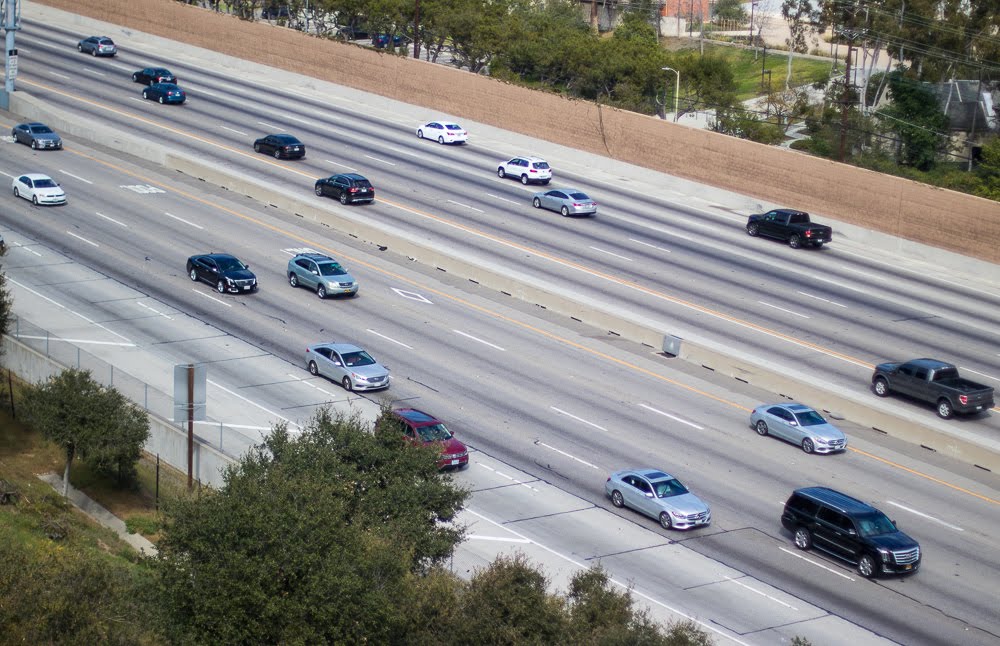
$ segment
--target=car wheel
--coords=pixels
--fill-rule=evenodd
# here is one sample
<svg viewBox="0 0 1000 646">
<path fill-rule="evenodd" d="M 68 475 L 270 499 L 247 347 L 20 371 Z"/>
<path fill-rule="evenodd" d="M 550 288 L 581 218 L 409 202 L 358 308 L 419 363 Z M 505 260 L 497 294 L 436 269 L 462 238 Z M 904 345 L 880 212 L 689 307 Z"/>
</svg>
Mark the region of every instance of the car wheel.
<svg viewBox="0 0 1000 646">
<path fill-rule="evenodd" d="M 564 206 L 562 206 L 560 211 L 563 217 L 567 217 L 569 216 L 569 212 L 568 207 Z"/>
<path fill-rule="evenodd" d="M 418 129 L 417 134 L 417 135 L 419 139 L 423 139 L 424 138 L 422 129 Z"/>
<path fill-rule="evenodd" d="M 765 421 L 759 420 L 755 426 L 756 432 L 761 436 L 768 436 L 768 427 Z"/>
<path fill-rule="evenodd" d="M 220 280 L 219 282 L 218 280 L 216 287 L 217 291 L 221 294 L 225 294 L 225 286 L 224 281 Z"/>
<path fill-rule="evenodd" d="M 541 208 L 541 204 L 540 199 L 536 197 L 536 198 L 533 199 L 532 204 L 534 208 Z"/>
<path fill-rule="evenodd" d="M 290 273 L 288 277 L 289 283 L 291 287 L 296 288 L 299 286 L 298 280 L 296 274 L 292 273 Z"/>
<path fill-rule="evenodd" d="M 811 548 L 812 544 L 812 537 L 810 531 L 804 527 L 800 527 L 795 530 L 794 540 L 796 547 L 801 550 L 807 550 Z"/>
<path fill-rule="evenodd" d="M 444 144 L 444 141 L 443 136 L 439 136 L 438 139 L 438 143 L 442 145 Z"/>
<path fill-rule="evenodd" d="M 15 186 L 13 189 L 13 195 L 16 197 L 20 197 L 19 189 Z"/>
<path fill-rule="evenodd" d="M 83 52 L 83 48 L 82 45 L 78 45 L 78 51 Z"/>
<path fill-rule="evenodd" d="M 148 99 L 148 94 L 146 90 L 145 89 L 142 93 L 143 100 L 144 99 Z"/>
<path fill-rule="evenodd" d="M 189 276 L 190 278 L 193 282 L 197 282 L 198 278 L 196 269 L 192 268 L 191 268 L 189 272 Z"/>
<path fill-rule="evenodd" d="M 132 76 L 133 83 L 134 82 L 138 82 L 138 75 L 134 73 Z"/>
<path fill-rule="evenodd" d="M 659 520 L 660 524 L 663 528 L 668 530 L 672 529 L 672 523 L 670 515 L 668 512 L 661 512 L 659 516 Z"/>
<path fill-rule="evenodd" d="M 255 152 L 259 153 L 261 149 L 260 144 L 256 143 L 254 143 L 253 148 Z"/>
<path fill-rule="evenodd" d="M 281 158 L 281 155 L 280 150 L 276 149 L 275 150 L 273 154 L 276 160 Z"/>
<path fill-rule="evenodd" d="M 809 438 L 805 438 L 802 442 L 801 447 L 804 453 L 808 454 L 812 454 L 814 452 L 815 448 L 813 441 Z"/>
<path fill-rule="evenodd" d="M 756 223 L 748 224 L 746 228 L 748 235 L 755 237 L 759 234 L 759 225 Z"/>
<path fill-rule="evenodd" d="M 546 179 L 541 182 L 543 186 L 544 185 L 548 185 L 550 182 L 550 180 Z"/>
<path fill-rule="evenodd" d="M 32 195 L 32 196 L 31 200 L 33 204 L 37 206 L 38 204 L 38 200 L 37 195 Z"/>
<path fill-rule="evenodd" d="M 624 507 L 624 500 L 622 495 L 619 490 L 614 490 L 611 495 L 612 504 L 616 507 L 620 508 Z"/>
<path fill-rule="evenodd" d="M 812 245 L 816 248 L 820 248 L 823 246 L 824 242 L 820 241 L 812 243 Z"/>
<path fill-rule="evenodd" d="M 344 376 L 341 382 L 342 387 L 347 391 L 353 391 L 353 385 L 349 376 Z"/>
<path fill-rule="evenodd" d="M 164 104 L 165 102 L 165 100 L 163 96 L 158 97 L 158 101 L 160 104 Z"/>
<path fill-rule="evenodd" d="M 38 147 L 38 145 L 37 140 L 32 140 L 30 146 L 33 149 L 37 149 Z"/>
<path fill-rule="evenodd" d="M 343 192 L 340 195 L 339 200 L 342 205 L 344 205 L 348 204 L 348 197 L 347 193 Z"/>
<path fill-rule="evenodd" d="M 503 167 L 499 167 L 497 173 L 498 177 L 503 178 L 506 176 L 505 171 Z"/>
<path fill-rule="evenodd" d="M 890 393 L 887 381 L 884 378 L 880 377 L 875 380 L 874 385 L 874 391 L 877 396 L 882 397 L 887 397 Z"/>
<path fill-rule="evenodd" d="M 317 296 L 321 299 L 325 299 L 327 295 L 326 289 L 323 284 L 319 284 L 316 289 Z"/>
<path fill-rule="evenodd" d="M 321 186 L 317 185 L 316 187 L 315 185 L 314 191 L 316 195 L 322 197 L 323 195 L 323 190 Z"/>
<path fill-rule="evenodd" d="M 91 51 L 92 56 L 97 57 L 98 53 L 96 48 L 92 50 Z"/>
<path fill-rule="evenodd" d="M 789 240 L 789 246 L 794 249 L 800 248 L 802 243 L 800 238 L 797 234 L 791 236 Z"/>
<path fill-rule="evenodd" d="M 937 402 L 937 415 L 943 419 L 950 419 L 954 414 L 953 408 L 949 400 L 943 398 Z"/>
<path fill-rule="evenodd" d="M 857 569 L 860 575 L 865 578 L 871 578 L 874 574 L 876 570 L 876 566 L 875 559 L 869 554 L 865 554 L 858 563 Z"/>
<path fill-rule="evenodd" d="M 319 372 L 317 364 L 313 361 L 309 361 L 308 365 L 308 369 L 311 374 L 315 376 L 319 376 Z"/>
<path fill-rule="evenodd" d="M 520 180 L 523 185 L 527 185 L 529 184 L 529 180 L 527 176 L 528 175 L 522 175 L 520 179 Z"/>
</svg>

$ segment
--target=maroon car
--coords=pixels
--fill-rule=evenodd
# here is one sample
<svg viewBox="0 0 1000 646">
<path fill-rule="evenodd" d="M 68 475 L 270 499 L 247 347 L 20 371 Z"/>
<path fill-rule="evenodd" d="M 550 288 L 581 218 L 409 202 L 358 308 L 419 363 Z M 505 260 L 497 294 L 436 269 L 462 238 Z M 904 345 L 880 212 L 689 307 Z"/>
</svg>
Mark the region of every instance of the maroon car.
<svg viewBox="0 0 1000 646">
<path fill-rule="evenodd" d="M 401 408 L 392 411 L 393 416 L 397 419 L 407 440 L 424 444 L 438 444 L 441 448 L 441 454 L 438 461 L 439 469 L 461 469 L 468 465 L 468 449 L 463 443 L 455 438 L 442 421 L 422 411 L 411 408 Z"/>
</svg>

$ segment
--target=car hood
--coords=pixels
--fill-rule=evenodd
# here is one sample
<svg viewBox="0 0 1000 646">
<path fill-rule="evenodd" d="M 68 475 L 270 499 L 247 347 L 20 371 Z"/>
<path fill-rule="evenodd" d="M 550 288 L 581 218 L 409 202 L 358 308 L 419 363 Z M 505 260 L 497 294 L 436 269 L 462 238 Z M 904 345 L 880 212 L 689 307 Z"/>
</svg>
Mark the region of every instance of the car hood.
<svg viewBox="0 0 1000 646">
<path fill-rule="evenodd" d="M 705 512 L 709 510 L 708 506 L 699 498 L 695 495 L 691 493 L 681 494 L 681 495 L 657 499 L 662 506 L 673 511 L 689 515 Z"/>
<path fill-rule="evenodd" d="M 60 140 L 60 136 L 55 133 L 34 133 L 30 136 L 37 140 L 52 141 L 56 141 Z"/>
<path fill-rule="evenodd" d="M 64 190 L 60 187 L 42 187 L 33 189 L 35 194 L 52 197 L 61 196 L 65 195 Z"/>
<path fill-rule="evenodd" d="M 809 426 L 807 426 L 802 429 L 815 437 L 827 440 L 837 440 L 846 439 L 845 434 L 833 425 L 828 423 Z"/>
<path fill-rule="evenodd" d="M 449 454 L 453 454 L 465 452 L 467 451 L 467 447 L 460 441 L 453 437 L 443 441 L 437 442 L 441 447 L 442 453 Z"/>
<path fill-rule="evenodd" d="M 893 551 L 897 551 L 911 549 L 919 546 L 916 541 L 901 531 L 869 537 L 868 537 L 871 542 L 878 547 L 884 548 Z"/>
<path fill-rule="evenodd" d="M 247 269 L 241 270 L 235 270 L 224 272 L 224 277 L 235 280 L 247 280 L 254 279 L 255 275 L 251 271 Z"/>
<path fill-rule="evenodd" d="M 369 378 L 389 375 L 388 374 L 388 370 L 379 364 L 372 364 L 374 365 L 358 366 L 347 366 L 346 368 L 355 374 Z"/>
</svg>

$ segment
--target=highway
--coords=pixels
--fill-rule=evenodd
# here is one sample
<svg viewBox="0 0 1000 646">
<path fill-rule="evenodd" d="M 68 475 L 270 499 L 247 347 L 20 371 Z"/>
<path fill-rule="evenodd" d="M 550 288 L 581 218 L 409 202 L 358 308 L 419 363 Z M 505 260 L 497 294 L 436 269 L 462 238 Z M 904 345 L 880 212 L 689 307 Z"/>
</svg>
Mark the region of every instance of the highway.
<svg viewBox="0 0 1000 646">
<path fill-rule="evenodd" d="M 132 300 L 149 299 L 239 341 L 243 360 L 251 347 L 300 367 L 304 344 L 333 337 L 362 344 L 393 369 L 392 400 L 413 402 L 447 419 L 482 456 L 462 477 L 481 490 L 477 503 L 496 488 L 476 465 L 496 459 L 584 503 L 567 516 L 595 507 L 611 509 L 602 492 L 607 471 L 646 462 L 671 470 L 714 506 L 711 529 L 670 535 L 630 512 L 614 512 L 632 523 L 900 644 L 997 643 L 1000 625 L 995 612 L 997 485 L 994 476 L 843 423 L 855 449 L 841 456 L 806 456 L 792 446 L 756 436 L 746 425 L 748 410 L 768 396 L 666 361 L 650 349 L 558 318 L 272 208 L 81 142 L 67 141 L 67 151 L 41 154 L 7 143 L 0 169 L 7 176 L 29 169 L 50 173 L 66 187 L 71 204 L 45 210 L 5 197 L 0 218 L 12 252 L 3 262 L 19 302 L 45 295 L 172 361 L 212 361 L 216 381 L 233 385 L 267 382 L 243 361 L 220 361 L 226 345 L 182 333 L 167 317 L 122 308 Z M 297 94 L 236 85 L 219 70 L 124 52 L 114 61 L 80 57 L 71 46 L 80 36 L 49 26 L 44 32 L 25 20 L 20 87 L 65 109 L 197 151 L 260 181 L 308 194 L 313 178 L 350 166 L 374 179 L 381 201 L 350 211 L 541 280 L 557 282 L 613 307 L 683 324 L 863 385 L 869 363 L 887 355 L 940 354 L 985 374 L 999 374 L 994 338 L 996 289 L 949 272 L 950 287 L 925 275 L 921 259 L 901 259 L 904 270 L 891 269 L 886 257 L 859 249 L 798 252 L 744 235 L 738 215 L 684 204 L 683 196 L 642 185 L 615 196 L 607 183 L 571 176 L 606 209 L 594 220 L 569 220 L 530 209 L 524 188 L 492 176 L 499 152 L 481 147 L 446 148 L 417 140 L 404 118 L 392 120 Z M 793 487 L 825 483 L 877 503 L 922 543 L 924 568 L 913 578 L 866 582 L 847 567 L 813 553 L 803 561 L 777 522 L 782 503 Z M 680 578 L 623 555 L 646 548 L 612 536 L 575 535 L 545 527 L 564 552 L 615 562 L 619 575 L 661 598 L 685 588 Z M 325 302 L 285 284 L 284 265 L 295 248 L 324 250 L 341 259 L 363 283 L 359 298 Z M 262 282 L 260 294 L 223 298 L 184 276 L 187 255 L 221 249 L 247 260 Z M 140 88 L 129 81 L 130 70 L 165 61 L 189 91 L 190 103 L 180 108 L 136 101 Z M 294 131 L 311 147 L 306 161 L 282 163 L 251 153 L 251 119 Z M 713 599 L 691 597 L 693 612 L 755 642 L 747 620 L 752 604 L 722 613 Z M 255 392 L 255 402 L 300 421 L 327 396 L 312 391 L 291 405 L 286 394 Z M 495 496 L 489 511 L 523 524 L 544 501 L 515 496 Z M 334 384 L 319 385 L 335 397 L 343 395 Z M 989 428 L 997 422 L 988 418 L 969 423 Z M 271 375 L 294 387 L 295 376 Z M 317 208 L 344 209 L 317 199 Z"/>
</svg>

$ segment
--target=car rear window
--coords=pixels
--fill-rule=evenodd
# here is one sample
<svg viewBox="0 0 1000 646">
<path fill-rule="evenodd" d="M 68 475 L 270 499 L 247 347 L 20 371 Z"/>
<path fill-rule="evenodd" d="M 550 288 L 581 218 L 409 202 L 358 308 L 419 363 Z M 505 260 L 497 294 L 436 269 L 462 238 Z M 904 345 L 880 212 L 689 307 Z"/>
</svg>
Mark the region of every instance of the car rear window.
<svg viewBox="0 0 1000 646">
<path fill-rule="evenodd" d="M 534 167 L 538 169 L 549 169 L 550 167 L 548 163 L 543 161 L 541 162 L 534 162 Z"/>
<path fill-rule="evenodd" d="M 462 130 L 462 129 L 459 125 L 455 124 L 447 124 L 446 127 L 449 130 Z"/>
<path fill-rule="evenodd" d="M 570 195 L 573 199 L 580 200 L 590 200 L 589 196 L 581 192 L 575 192 L 570 194 Z"/>
<path fill-rule="evenodd" d="M 369 180 L 365 179 L 361 180 L 355 180 L 354 184 L 358 187 L 363 188 L 371 188 L 372 186 Z"/>
</svg>

